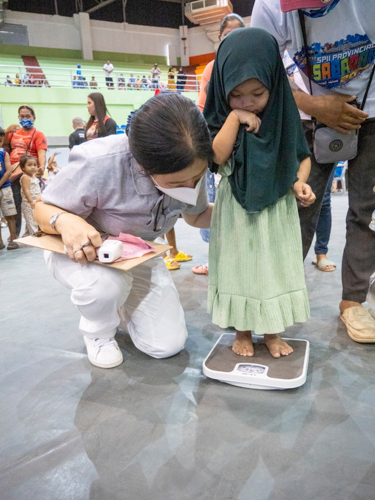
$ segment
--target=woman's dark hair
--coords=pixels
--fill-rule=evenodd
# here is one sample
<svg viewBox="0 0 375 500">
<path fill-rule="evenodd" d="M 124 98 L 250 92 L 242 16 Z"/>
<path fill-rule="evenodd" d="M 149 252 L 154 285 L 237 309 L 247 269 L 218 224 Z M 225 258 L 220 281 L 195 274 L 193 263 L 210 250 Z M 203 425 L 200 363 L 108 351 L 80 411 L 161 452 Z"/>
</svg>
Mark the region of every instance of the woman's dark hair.
<svg viewBox="0 0 375 500">
<path fill-rule="evenodd" d="M 176 93 L 165 93 L 153 97 L 142 106 L 132 117 L 127 129 L 130 150 L 134 158 L 149 175 L 174 173 L 189 167 L 197 159 L 207 160 L 210 166 L 213 158 L 212 142 L 209 131 L 203 115 L 191 100 Z"/>
<path fill-rule="evenodd" d="M 234 13 L 226 15 L 221 22 L 219 35 L 221 37 L 229 22 L 232 21 L 237 21 L 241 27 L 245 27 L 245 23 L 242 17 L 237 14 Z"/>
<path fill-rule="evenodd" d="M 27 154 L 25 154 L 21 156 L 19 162 L 21 170 L 25 170 L 24 169 L 28 160 L 32 160 L 30 159 L 37 161 L 35 157 L 33 155 Z"/>
<path fill-rule="evenodd" d="M 98 136 L 103 137 L 109 135 L 106 128 L 105 129 L 104 119 L 107 114 L 109 114 L 105 103 L 104 96 L 99 92 L 95 92 L 88 95 L 88 97 L 94 102 L 95 108 L 95 114 L 98 120 Z M 86 133 L 94 122 L 95 118 L 94 116 L 90 116 L 86 126 Z"/>
<path fill-rule="evenodd" d="M 26 109 L 31 112 L 31 113 L 35 120 L 35 118 L 36 118 L 34 109 L 31 106 L 27 105 L 21 105 L 18 109 L 18 114 L 19 114 L 21 109 Z"/>
</svg>

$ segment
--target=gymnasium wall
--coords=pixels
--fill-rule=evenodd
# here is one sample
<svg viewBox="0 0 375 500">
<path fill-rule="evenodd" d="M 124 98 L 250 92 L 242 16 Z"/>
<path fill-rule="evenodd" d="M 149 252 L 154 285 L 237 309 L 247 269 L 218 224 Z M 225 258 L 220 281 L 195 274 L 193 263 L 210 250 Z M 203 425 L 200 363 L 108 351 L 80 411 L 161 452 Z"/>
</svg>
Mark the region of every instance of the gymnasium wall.
<svg viewBox="0 0 375 500">
<path fill-rule="evenodd" d="M 157 62 L 161 64 L 168 64 L 168 55 L 171 56 L 170 64 L 178 64 L 183 52 L 179 29 L 165 28 L 91 20 L 90 25 L 92 55 L 94 60 L 102 61 L 108 58 L 114 61 L 120 61 L 130 63 L 140 61 L 150 64 Z M 2 45 L 0 36 L 0 53 L 52 57 L 82 58 L 82 45 L 80 21 L 80 17 L 77 13 L 72 17 L 24 13 L 6 10 L 6 23 L 26 26 L 28 31 L 29 47 L 20 45 L 6 45 L 5 38 Z M 187 29 L 188 35 L 186 42 L 186 57 L 194 57 L 215 53 L 214 43 L 208 37 L 202 25 Z M 250 17 L 245 17 L 246 26 L 250 26 Z"/>
<path fill-rule="evenodd" d="M 169 45 L 173 47 L 172 52 L 175 58 L 180 57 L 180 45 L 179 30 L 175 29 L 133 25 L 129 24 L 90 20 L 91 41 L 94 60 L 102 60 L 110 58 L 114 61 L 132 62 L 139 61 L 152 64 L 156 61 L 160 64 L 167 64 Z M 0 52 L 23 55 L 30 55 L 24 51 L 31 50 L 33 56 L 43 55 L 51 58 L 56 49 L 59 53 L 57 57 L 77 57 L 82 58 L 82 44 L 79 15 L 75 14 L 72 18 L 60 16 L 54 16 L 16 12 L 6 10 L 6 23 L 23 25 L 27 27 L 30 48 L 23 46 L 12 46 L 0 45 Z M 177 60 L 170 63 L 176 64 Z M 79 52 L 79 56 L 75 55 Z"/>
</svg>

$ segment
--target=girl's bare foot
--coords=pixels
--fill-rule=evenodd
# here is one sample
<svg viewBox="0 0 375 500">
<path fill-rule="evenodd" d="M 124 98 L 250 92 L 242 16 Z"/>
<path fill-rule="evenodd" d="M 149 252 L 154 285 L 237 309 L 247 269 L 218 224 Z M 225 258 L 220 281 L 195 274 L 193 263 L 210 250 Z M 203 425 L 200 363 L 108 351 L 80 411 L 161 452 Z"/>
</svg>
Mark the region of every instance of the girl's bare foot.
<svg viewBox="0 0 375 500">
<path fill-rule="evenodd" d="M 233 344 L 232 349 L 235 353 L 244 356 L 250 356 L 250 357 L 254 355 L 254 348 L 252 342 L 252 338 L 251 331 L 247 331 L 243 332 L 237 331 L 235 340 Z"/>
<path fill-rule="evenodd" d="M 289 345 L 277 334 L 265 334 L 264 337 L 265 342 L 269 350 L 271 355 L 275 358 L 279 358 L 281 356 L 287 356 L 293 352 L 293 348 Z"/>
</svg>

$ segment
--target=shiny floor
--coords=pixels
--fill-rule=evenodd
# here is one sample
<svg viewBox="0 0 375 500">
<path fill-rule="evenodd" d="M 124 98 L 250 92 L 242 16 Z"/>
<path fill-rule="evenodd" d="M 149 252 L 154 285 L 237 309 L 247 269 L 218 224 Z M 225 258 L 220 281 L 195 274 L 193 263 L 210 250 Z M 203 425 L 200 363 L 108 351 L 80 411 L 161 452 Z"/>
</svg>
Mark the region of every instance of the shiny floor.
<svg viewBox="0 0 375 500">
<path fill-rule="evenodd" d="M 176 230 L 180 249 L 194 254 L 194 260 L 173 273 L 186 315 L 189 334 L 185 351 L 167 360 L 151 359 L 137 350 L 125 333 L 117 336 L 126 362 L 111 371 L 95 368 L 88 362 L 83 342 L 77 328 L 79 315 L 69 300 L 69 291 L 61 287 L 46 271 L 40 250 L 24 248 L 16 251 L 0 251 L 0 331 L 1 347 L 0 476 L 1 500 L 348 500 L 375 500 L 375 346 L 357 344 L 350 340 L 337 314 L 341 294 L 340 263 L 343 248 L 347 198 L 336 194 L 333 198 L 333 226 L 329 257 L 339 264 L 335 273 L 318 272 L 311 264 L 312 253 L 305 264 L 312 316 L 307 324 L 289 329 L 286 334 L 311 341 L 311 353 L 307 381 L 302 388 L 285 391 L 258 391 L 238 388 L 205 378 L 201 368 L 203 360 L 221 333 L 206 312 L 207 277 L 192 275 L 192 266 L 207 261 L 207 245 L 200 239 L 198 231 L 179 221 Z"/>
</svg>

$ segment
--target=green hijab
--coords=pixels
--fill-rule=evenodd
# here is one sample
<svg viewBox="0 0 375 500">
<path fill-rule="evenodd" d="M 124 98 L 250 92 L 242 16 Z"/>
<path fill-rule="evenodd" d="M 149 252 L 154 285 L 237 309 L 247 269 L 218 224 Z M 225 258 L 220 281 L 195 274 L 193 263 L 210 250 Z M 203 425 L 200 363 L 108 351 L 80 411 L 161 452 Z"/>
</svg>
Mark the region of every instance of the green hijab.
<svg viewBox="0 0 375 500">
<path fill-rule="evenodd" d="M 276 204 L 278 200 L 289 192 L 297 178 L 300 162 L 311 154 L 304 136 L 300 118 L 283 65 L 276 39 L 265 31 L 257 28 L 243 28 L 231 32 L 220 44 L 213 69 L 204 110 L 204 114 L 213 137 L 219 132 L 231 111 L 228 101 L 229 94 L 237 86 L 249 79 L 256 78 L 269 90 L 270 94 L 267 104 L 261 116 L 261 126 L 257 134 L 247 132 L 244 125 L 240 127 L 232 158 L 232 173 L 229 178 L 233 195 L 243 208 L 249 212 L 261 212 L 264 208 Z"/>
</svg>

